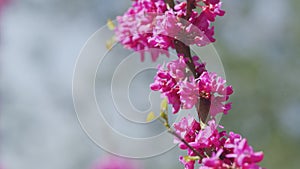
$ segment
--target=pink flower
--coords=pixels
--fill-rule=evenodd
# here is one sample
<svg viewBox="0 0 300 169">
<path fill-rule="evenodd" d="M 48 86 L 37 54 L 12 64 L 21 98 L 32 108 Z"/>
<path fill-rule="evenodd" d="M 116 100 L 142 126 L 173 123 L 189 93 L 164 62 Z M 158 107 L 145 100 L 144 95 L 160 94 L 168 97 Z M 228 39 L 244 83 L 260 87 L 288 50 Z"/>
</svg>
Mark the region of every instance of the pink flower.
<svg viewBox="0 0 300 169">
<path fill-rule="evenodd" d="M 199 0 L 202 1 L 207 5 L 211 4 L 214 5 L 220 2 L 220 0 Z"/>
<path fill-rule="evenodd" d="M 131 161 L 123 158 L 111 156 L 102 159 L 91 168 L 93 169 L 140 169 Z"/>
<path fill-rule="evenodd" d="M 233 93 L 232 86 L 226 86 L 226 81 L 215 73 L 207 72 L 205 68 L 205 64 L 199 62 L 199 59 L 196 55 L 192 58 L 194 62 L 197 73 L 202 74 L 198 79 L 194 79 L 187 67 L 186 63 L 186 59 L 179 55 L 179 59 L 167 63 L 167 67 L 166 71 L 163 67 L 165 66 L 160 66 L 156 76 L 153 84 L 151 84 L 151 89 L 155 91 L 160 91 L 164 96 L 168 98 L 168 103 L 173 105 L 173 113 L 177 113 L 181 107 L 184 109 L 190 109 L 194 107 L 198 102 L 200 97 L 208 100 L 211 102 L 210 111 L 210 115 L 214 117 L 219 113 L 227 114 L 231 107 L 231 103 L 227 103 L 229 96 Z"/>
<path fill-rule="evenodd" d="M 211 157 L 204 158 L 202 161 L 202 166 L 198 169 L 225 169 L 227 168 L 226 165 L 220 158 L 220 157 L 223 152 L 222 148 L 215 153 L 214 151 Z"/>
<path fill-rule="evenodd" d="M 262 168 L 255 164 L 263 160 L 264 155 L 263 154 L 262 152 L 254 152 L 252 147 L 248 145 L 248 143 L 246 139 L 239 136 L 232 132 L 231 132 L 228 139 L 225 144 L 224 147 L 231 150 L 231 153 L 230 153 L 225 156 L 228 158 L 234 158 L 234 162 L 237 167 L 248 168 Z"/>
<path fill-rule="evenodd" d="M 170 74 L 176 81 L 180 81 L 184 79 L 186 76 L 186 72 L 187 66 L 185 62 L 185 58 L 184 60 L 183 56 L 179 55 L 177 60 L 172 61 L 167 64 L 167 68 Z"/>
<path fill-rule="evenodd" d="M 192 11 L 190 18 L 186 20 L 184 19 L 186 15 L 186 2 L 182 2 L 174 6 L 174 10 L 170 9 L 163 14 L 165 15 L 157 16 L 156 20 L 157 20 L 154 32 L 155 35 L 165 35 L 171 38 L 171 39 L 175 38 L 175 39 L 179 40 L 187 45 L 191 45 L 196 44 L 199 46 L 204 46 L 216 40 L 212 39 L 213 33 L 212 28 L 209 28 L 210 22 L 205 18 L 204 20 L 201 14 L 199 16 L 196 11 Z M 171 43 L 170 46 L 174 46 Z"/>
<path fill-rule="evenodd" d="M 232 103 L 231 102 L 229 103 L 224 103 L 225 100 L 224 97 L 216 96 L 212 95 L 214 96 L 211 96 L 211 100 L 210 113 L 212 116 L 216 116 L 218 113 L 223 112 L 224 114 L 228 114 L 228 112 L 231 108 Z"/>
<path fill-rule="evenodd" d="M 201 62 L 198 56 L 193 56 L 192 59 L 195 65 L 196 72 L 200 75 L 205 71 L 207 71 L 205 65 L 206 67 L 206 63 L 205 62 Z"/>
<path fill-rule="evenodd" d="M 176 79 L 172 77 L 169 71 L 170 70 L 165 70 L 164 71 L 163 66 L 159 66 L 158 69 L 158 71 L 155 77 L 154 84 L 153 82 L 150 86 L 151 90 L 158 91 L 160 91 L 161 92 L 163 96 L 167 97 L 168 101 L 168 103 L 172 105 L 173 106 L 173 110 L 172 110 L 174 114 L 178 112 L 180 108 L 181 104 L 180 97 L 178 93 L 179 92 L 179 88 Z"/>
<path fill-rule="evenodd" d="M 182 155 L 181 157 L 180 155 L 179 160 L 183 165 L 184 163 L 184 169 L 194 169 L 195 161 L 192 160 L 186 161 Z"/>
<path fill-rule="evenodd" d="M 199 94 L 199 89 L 197 84 L 193 77 L 192 79 L 188 80 L 187 79 L 180 84 L 180 91 L 179 89 L 180 99 L 181 101 L 184 109 L 189 109 L 193 108 L 194 105 L 198 102 Z"/>
<path fill-rule="evenodd" d="M 196 105 L 199 99 L 199 90 L 198 83 L 194 78 L 194 77 L 190 75 L 189 77 L 187 73 L 185 73 L 185 79 L 180 82 L 182 83 L 179 83 L 179 88 L 180 88 L 179 92 L 180 96 L 180 101 L 181 99 L 183 109 L 190 109 L 195 105 Z M 195 65 L 196 72 L 199 74 L 201 74 L 205 71 L 206 71 L 205 67 L 205 63 L 200 63 L 199 61 L 199 57 L 197 56 L 193 56 L 192 58 Z M 184 58 L 185 62 L 184 63 L 188 61 L 186 60 L 188 59 Z M 186 68 L 186 63 L 185 66 Z"/>
<path fill-rule="evenodd" d="M 224 16 L 225 12 L 226 11 L 221 10 L 222 3 L 217 0 L 206 0 L 208 1 L 204 1 L 205 5 L 200 7 L 202 7 L 202 13 L 206 16 L 209 21 L 214 22 L 217 15 L 218 16 Z"/>
<path fill-rule="evenodd" d="M 217 125 L 214 119 L 209 121 L 207 125 L 201 128 L 199 124 L 193 117 L 189 116 L 184 118 L 179 122 L 174 124 L 174 128 L 177 134 L 181 136 L 181 138 L 185 139 L 188 144 L 196 150 L 196 151 L 205 157 L 201 160 L 195 160 L 203 165 L 199 169 L 228 169 L 232 168 L 251 169 L 263 169 L 258 164 L 263 158 L 263 152 L 254 152 L 251 146 L 249 146 L 246 139 L 241 137 L 241 135 L 231 132 L 228 134 L 224 131 L 219 131 L 218 128 L 222 128 L 221 126 Z M 175 143 L 179 143 L 179 148 L 187 151 L 188 156 L 198 156 L 194 152 L 188 148 L 189 147 L 175 137 Z M 180 157 L 180 161 L 189 169 L 194 167 L 195 161 L 191 160 L 186 160 L 182 157 Z"/>
<path fill-rule="evenodd" d="M 151 90 L 157 91 L 161 92 L 163 96 L 167 97 L 169 104 L 172 104 L 173 108 L 173 113 L 177 113 L 181 107 L 185 109 L 190 109 L 198 102 L 199 94 L 199 90 L 197 82 L 192 76 L 187 67 L 186 62 L 186 58 L 179 54 L 179 58 L 166 64 L 166 70 L 164 70 L 164 66 L 159 66 L 158 71 L 154 79 L 154 83 L 150 85 Z M 200 59 L 196 56 L 194 56 L 193 59 L 195 61 L 196 71 L 202 73 L 205 69 L 205 64 L 197 62 Z"/>
<path fill-rule="evenodd" d="M 200 97 L 211 100 L 210 115 L 214 116 L 219 113 L 223 112 L 226 115 L 231 108 L 231 103 L 225 103 L 228 101 L 229 97 L 233 92 L 232 86 L 226 86 L 226 81 L 221 77 L 217 76 L 217 73 L 203 72 L 201 76 L 199 78 L 199 83 L 198 81 Z"/>
<path fill-rule="evenodd" d="M 222 145 L 225 141 L 224 136 L 226 136 L 226 132 L 219 132 L 218 130 L 218 126 L 213 119 L 212 121 L 209 121 L 207 126 L 198 132 L 198 133 L 194 142 L 190 144 L 197 149 L 212 148 L 218 150 L 222 148 Z"/>
<path fill-rule="evenodd" d="M 131 8 L 122 16 L 117 16 L 118 25 L 115 30 L 116 37 L 119 42 L 124 45 L 125 48 L 141 52 L 142 60 L 144 60 L 144 52 L 149 51 L 154 62 L 160 54 L 165 54 L 169 57 L 168 48 L 174 48 L 174 39 L 178 39 L 187 45 L 197 44 L 199 46 L 204 46 L 215 41 L 214 36 L 214 27 L 210 24 L 215 21 L 215 16 L 223 16 L 225 12 L 221 10 L 221 2 L 213 1 L 204 1 L 204 4 L 199 6 L 203 9 L 199 15 L 197 11 L 192 11 L 190 17 L 185 20 L 186 15 L 186 2 L 180 2 L 175 5 L 174 9 L 167 9 L 167 7 L 163 0 L 135 0 Z M 159 50 L 149 50 L 151 49 L 161 49 Z"/>
<path fill-rule="evenodd" d="M 187 117 L 183 117 L 179 122 L 174 124 L 174 128 L 176 131 L 176 133 L 186 140 L 188 142 L 192 142 L 195 140 L 197 132 L 200 130 L 200 125 L 194 118 L 189 115 Z M 180 146 L 184 149 L 188 148 L 184 146 L 187 146 L 182 143 L 179 142 L 182 142 L 176 138 L 175 138 L 174 142 L 176 143 L 180 143 Z"/>
<path fill-rule="evenodd" d="M 117 16 L 118 25 L 115 30 L 116 38 L 120 43 L 124 45 L 125 48 L 134 50 L 135 51 L 141 51 L 142 61 L 144 60 L 144 53 L 147 49 L 151 54 L 153 62 L 158 58 L 159 54 L 168 54 L 167 49 L 169 46 L 166 44 L 168 40 L 164 37 L 157 38 L 158 44 L 153 43 L 151 40 L 153 36 L 154 21 L 157 15 L 164 13 L 167 9 L 165 4 L 163 0 L 134 0 L 132 7 L 128 9 L 123 16 Z M 163 50 L 148 50 L 154 48 L 165 49 Z"/>
</svg>

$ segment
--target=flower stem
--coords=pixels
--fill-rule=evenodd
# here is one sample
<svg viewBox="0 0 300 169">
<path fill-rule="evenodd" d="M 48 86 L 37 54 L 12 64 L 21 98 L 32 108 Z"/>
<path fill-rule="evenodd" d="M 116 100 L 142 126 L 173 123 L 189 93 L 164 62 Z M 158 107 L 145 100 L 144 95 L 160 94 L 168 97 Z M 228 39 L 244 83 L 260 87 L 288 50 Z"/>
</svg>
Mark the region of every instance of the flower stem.
<svg viewBox="0 0 300 169">
<path fill-rule="evenodd" d="M 184 19 L 188 20 L 190 18 L 192 11 L 193 8 L 194 10 L 195 6 L 195 0 L 187 0 L 187 9 L 186 18 Z"/>
<path fill-rule="evenodd" d="M 194 62 L 193 61 L 191 56 L 190 47 L 184 44 L 182 41 L 175 39 L 174 41 L 175 47 L 177 54 L 182 54 L 186 59 L 187 57 L 187 63 L 186 63 L 188 67 L 192 73 L 195 78 L 198 78 L 199 76 L 196 71 Z"/>
<path fill-rule="evenodd" d="M 173 135 L 177 138 L 182 142 L 191 150 L 198 156 L 201 158 L 204 158 L 204 156 L 199 152 L 191 146 L 189 144 L 185 139 L 181 138 L 181 136 L 176 133 L 170 126 L 169 122 L 164 117 L 163 119 L 160 115 L 159 119 L 164 125 L 167 129 L 169 133 Z"/>
<path fill-rule="evenodd" d="M 174 0 L 164 0 L 167 5 L 169 5 L 170 9 L 171 7 L 173 10 L 175 5 Z"/>
<path fill-rule="evenodd" d="M 195 154 L 201 158 L 204 158 L 204 156 L 199 152 L 191 146 L 190 146 L 188 142 L 186 142 L 186 140 L 182 138 L 180 138 L 182 137 L 178 135 L 175 131 L 170 128 L 168 128 L 168 132 L 173 135 L 186 145 L 190 150 L 192 150 Z"/>
</svg>

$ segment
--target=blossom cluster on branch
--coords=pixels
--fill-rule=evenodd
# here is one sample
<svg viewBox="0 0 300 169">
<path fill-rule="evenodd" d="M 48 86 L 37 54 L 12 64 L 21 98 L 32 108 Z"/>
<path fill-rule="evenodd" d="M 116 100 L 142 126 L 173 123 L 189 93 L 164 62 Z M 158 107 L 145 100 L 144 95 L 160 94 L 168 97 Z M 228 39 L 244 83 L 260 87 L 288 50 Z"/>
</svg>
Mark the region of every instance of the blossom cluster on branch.
<svg viewBox="0 0 300 169">
<path fill-rule="evenodd" d="M 144 60 L 144 51 L 148 49 L 154 62 L 160 54 L 164 54 L 169 55 L 167 50 L 170 48 L 175 48 L 174 39 L 177 39 L 189 45 L 196 44 L 200 46 L 203 46 L 215 41 L 214 34 L 214 28 L 211 23 L 215 21 L 216 16 L 223 16 L 225 12 L 221 8 L 221 2 L 218 0 L 195 1 L 195 5 L 202 9 L 201 14 L 193 10 L 187 17 L 187 2 L 185 1 L 176 3 L 174 8 L 170 8 L 163 0 L 134 0 L 132 6 L 127 10 L 123 16 L 117 16 L 118 25 L 115 30 L 116 38 L 126 48 L 142 52 L 142 60 Z M 163 50 L 149 50 L 153 48 L 161 49 Z"/>
<path fill-rule="evenodd" d="M 175 49 L 179 58 L 175 60 L 158 66 L 158 71 L 150 88 L 155 91 L 159 91 L 162 95 L 172 107 L 173 115 L 182 110 L 195 108 L 198 115 L 198 119 L 189 116 L 182 119 L 171 127 L 168 121 L 167 106 L 163 108 L 160 117 L 169 132 L 175 136 L 175 143 L 178 143 L 180 149 L 187 151 L 187 156 L 181 156 L 179 160 L 183 163 L 186 169 L 194 169 L 196 164 L 200 164 L 200 169 L 263 169 L 257 164 L 263 160 L 263 153 L 254 151 L 252 147 L 248 144 L 247 139 L 233 132 L 218 131 L 224 127 L 218 125 L 215 118 L 219 114 L 227 114 L 231 107 L 232 103 L 228 101 L 233 92 L 232 86 L 226 85 L 226 80 L 215 73 L 207 70 L 205 64 L 199 58 L 199 56 L 191 56 L 190 45 L 204 46 L 215 41 L 213 23 L 217 16 L 222 16 L 226 13 L 221 8 L 222 2 L 219 0 L 188 0 L 184 1 L 164 0 L 133 0 L 132 6 L 127 10 L 123 16 L 117 17 L 118 26 L 114 29 L 116 36 L 116 40 L 122 44 L 125 48 L 140 52 L 143 61 L 145 56 L 144 51 L 150 52 L 153 61 L 156 61 L 160 54 L 164 54 L 169 55 L 168 50 Z"/>
<path fill-rule="evenodd" d="M 174 143 L 179 143 L 179 149 L 187 150 L 188 154 L 187 156 L 181 156 L 180 160 L 184 165 L 186 169 L 193 169 L 196 162 L 203 164 L 199 169 L 230 169 L 234 168 L 249 169 L 262 169 L 257 163 L 263 160 L 263 152 L 254 152 L 252 147 L 248 145 L 247 140 L 240 135 L 233 132 L 226 133 L 225 131 L 219 131 L 218 128 L 224 128 L 216 124 L 215 120 L 210 120 L 208 124 L 204 124 L 200 125 L 193 117 L 189 116 L 184 118 L 179 122 L 174 124 L 175 132 L 188 142 L 190 146 L 194 147 L 194 151 L 188 148 L 186 145 L 176 138 Z M 196 151 L 200 154 L 202 158 L 200 158 L 195 152 Z"/>
<path fill-rule="evenodd" d="M 212 102 L 210 111 L 210 115 L 215 116 L 219 113 L 227 114 L 231 107 L 231 103 L 226 103 L 233 92 L 232 86 L 226 86 L 226 81 L 215 73 L 209 72 L 206 71 L 204 63 L 200 63 L 198 56 L 193 56 L 193 61 L 196 67 L 196 70 L 200 77 L 196 79 L 192 74 L 190 74 L 185 62 L 186 59 L 179 55 L 179 59 L 171 62 L 167 63 L 167 69 L 163 69 L 163 66 L 159 66 L 157 74 L 155 77 L 155 82 L 151 85 L 151 89 L 155 91 L 160 91 L 168 99 L 168 103 L 172 105 L 174 114 L 178 112 L 180 108 L 187 109 L 191 109 L 198 103 L 200 98 L 209 100 Z"/>
</svg>

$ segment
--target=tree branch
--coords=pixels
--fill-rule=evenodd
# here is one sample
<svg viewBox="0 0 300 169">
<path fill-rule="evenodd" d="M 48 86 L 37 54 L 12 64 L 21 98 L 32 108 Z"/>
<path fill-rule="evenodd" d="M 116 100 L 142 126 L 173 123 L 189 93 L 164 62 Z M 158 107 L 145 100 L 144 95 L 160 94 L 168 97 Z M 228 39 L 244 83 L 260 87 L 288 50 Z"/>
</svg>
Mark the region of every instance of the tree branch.
<svg viewBox="0 0 300 169">
<path fill-rule="evenodd" d="M 201 76 L 197 73 L 196 70 L 194 62 L 193 62 L 190 50 L 190 47 L 181 41 L 176 39 L 174 39 L 175 51 L 176 49 L 177 54 L 183 54 L 184 57 L 187 58 L 187 65 L 190 70 L 195 78 L 195 79 Z M 201 120 L 204 124 L 205 123 L 209 113 L 210 105 L 211 105 L 210 100 L 204 99 L 200 97 L 199 96 L 199 100 L 196 106 L 199 119 L 200 122 Z M 183 19 L 187 20 L 188 21 L 191 15 L 192 11 L 195 7 L 195 0 L 187 0 L 187 10 L 186 15 Z M 164 0 L 166 4 L 168 4 L 173 10 L 175 5 L 174 0 Z"/>
<path fill-rule="evenodd" d="M 197 111 L 199 119 L 200 120 L 204 123 L 206 124 L 207 118 L 208 117 L 211 104 L 211 101 L 207 99 L 203 98 L 200 97 L 200 98 L 197 104 L 196 103 L 197 109 Z"/>
<path fill-rule="evenodd" d="M 180 137 L 175 131 L 170 128 L 169 127 L 168 132 L 173 135 L 177 138 L 182 142 L 191 150 L 198 156 L 201 158 L 204 158 L 204 156 L 199 152 L 191 146 L 190 146 L 188 142 L 186 142 L 186 140 L 182 138 L 181 139 L 181 135 Z"/>
<path fill-rule="evenodd" d="M 187 10 L 185 19 L 188 21 L 191 15 L 192 11 L 195 7 L 195 0 L 187 0 Z"/>
<path fill-rule="evenodd" d="M 191 56 L 190 47 L 184 44 L 182 41 L 175 39 L 174 41 L 175 47 L 175 51 L 176 49 L 177 54 L 182 54 L 183 56 L 183 57 L 187 58 L 187 63 L 186 63 L 188 67 L 192 73 L 195 78 L 198 78 L 199 76 L 196 71 L 194 62 L 193 61 Z"/>
<path fill-rule="evenodd" d="M 175 5 L 174 0 L 164 0 L 167 5 L 169 5 L 170 9 L 171 7 L 173 10 Z"/>
</svg>

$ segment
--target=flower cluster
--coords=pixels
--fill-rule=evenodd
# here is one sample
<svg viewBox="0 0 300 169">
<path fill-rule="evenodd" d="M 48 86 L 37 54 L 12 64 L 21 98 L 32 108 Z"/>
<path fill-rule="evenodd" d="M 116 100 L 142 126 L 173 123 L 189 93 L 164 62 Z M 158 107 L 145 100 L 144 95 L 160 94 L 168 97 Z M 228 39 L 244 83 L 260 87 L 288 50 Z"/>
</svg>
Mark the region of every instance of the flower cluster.
<svg viewBox="0 0 300 169">
<path fill-rule="evenodd" d="M 168 101 L 168 103 L 172 105 L 173 107 L 173 112 L 174 114 L 178 112 L 180 110 L 181 104 L 179 92 L 179 85 L 178 81 L 182 80 L 186 75 L 186 64 L 184 61 L 183 57 L 178 58 L 180 59 L 171 62 L 167 64 L 167 70 L 164 70 L 164 66 L 159 65 L 157 74 L 155 77 L 155 82 L 150 86 L 151 90 L 158 91 L 160 91 L 164 97 L 167 97 Z"/>
<path fill-rule="evenodd" d="M 140 51 L 142 55 L 142 60 L 144 60 L 144 50 L 147 50 L 153 48 L 167 49 L 169 46 L 166 38 L 160 37 L 162 42 L 158 46 L 149 40 L 153 37 L 154 24 L 153 23 L 156 16 L 166 11 L 167 7 L 163 0 L 135 0 L 132 5 L 132 7 L 128 9 L 123 16 L 118 16 L 117 19 L 118 25 L 115 30 L 116 39 L 122 44 L 123 44 L 125 48 L 134 50 L 135 51 Z M 156 60 L 160 53 L 161 52 L 165 52 L 165 50 L 151 50 L 152 60 Z"/>
<path fill-rule="evenodd" d="M 174 125 L 176 132 L 179 135 L 195 149 L 193 150 L 189 149 L 186 145 L 179 140 L 175 138 L 175 142 L 179 143 L 179 148 L 187 151 L 188 156 L 182 157 L 181 155 L 180 160 L 184 165 L 186 169 L 194 169 L 195 162 L 198 162 L 202 164 L 199 169 L 229 169 L 233 168 L 240 169 L 263 169 L 258 164 L 263 158 L 263 152 L 255 152 L 252 147 L 248 145 L 247 140 L 240 135 L 232 132 L 228 133 L 224 131 L 219 131 L 218 128 L 223 128 L 220 126 L 218 126 L 214 120 L 209 121 L 207 125 L 200 125 L 193 117 L 189 116 L 182 119 L 182 120 Z M 194 152 L 196 151 L 201 155 L 200 157 Z"/>
<path fill-rule="evenodd" d="M 181 56 L 177 60 L 167 63 L 167 69 L 164 69 L 164 66 L 159 66 L 159 68 L 153 84 L 151 84 L 151 89 L 155 91 L 160 91 L 164 97 L 167 97 L 168 101 L 173 107 L 173 114 L 177 113 L 181 107 L 184 109 L 191 109 L 198 103 L 200 98 L 206 99 L 211 102 L 210 111 L 210 116 L 215 116 L 219 113 L 223 113 L 226 114 L 231 108 L 231 103 L 227 103 L 229 97 L 233 92 L 232 86 L 226 86 L 226 81 L 215 73 L 207 72 L 205 69 L 205 64 L 199 62 L 199 58 L 196 56 L 193 57 L 193 61 L 195 64 L 197 73 L 201 74 L 200 77 L 195 79 L 188 70 L 186 63 L 186 59 Z"/>
<path fill-rule="evenodd" d="M 169 132 L 175 136 L 174 142 L 179 144 L 179 148 L 187 151 L 187 156 L 181 156 L 179 160 L 183 163 L 186 169 L 194 169 L 196 163 L 202 164 L 199 169 L 263 169 L 258 164 L 263 158 L 263 153 L 254 151 L 252 147 L 248 145 L 247 140 L 240 135 L 232 132 L 219 131 L 222 126 L 216 125 L 215 116 L 220 113 L 227 114 L 231 108 L 231 104 L 228 100 L 233 91 L 232 87 L 226 85 L 226 81 L 215 73 L 207 71 L 204 63 L 201 62 L 198 56 L 191 57 L 190 45 L 204 46 L 215 41 L 213 23 L 217 16 L 222 16 L 226 13 L 221 8 L 222 3 L 218 0 L 188 0 L 184 1 L 164 0 L 133 0 L 132 7 L 122 16 L 117 17 L 118 25 L 115 29 L 116 38 L 124 47 L 132 50 L 141 52 L 142 60 L 144 60 L 145 51 L 149 51 L 153 61 L 156 61 L 160 54 L 165 54 L 169 56 L 168 50 L 171 48 L 175 49 L 178 55 L 178 59 L 158 66 L 158 71 L 154 79 L 154 83 L 150 85 L 151 90 L 159 91 L 172 107 L 172 111 L 175 115 L 180 109 L 191 109 L 195 107 L 197 111 L 199 122 L 190 116 L 182 118 L 180 122 L 174 124 L 175 131 L 171 128 L 167 117 L 166 112 L 161 112 L 161 118 Z"/>
<path fill-rule="evenodd" d="M 225 86 L 226 82 L 222 77 L 218 77 L 216 73 L 205 72 L 200 76 L 198 85 L 200 93 L 201 96 L 207 99 L 210 99 L 212 105 L 210 111 L 211 115 L 214 116 L 218 113 L 223 111 L 226 115 L 231 108 L 231 103 L 226 103 L 227 100 L 228 102 L 229 97 L 233 92 L 232 86 Z"/>
<path fill-rule="evenodd" d="M 196 44 L 200 46 L 204 46 L 215 41 L 214 36 L 214 28 L 211 23 L 215 21 L 216 16 L 222 16 L 226 13 L 221 8 L 221 2 L 216 0 L 209 0 L 193 1 L 193 5 L 194 9 L 188 15 L 187 8 L 187 2 L 177 2 L 173 8 L 168 8 L 164 1 L 165 0 L 135 0 L 132 5 L 124 15 L 117 17 L 118 25 L 115 29 L 116 39 L 126 48 L 141 52 L 142 60 L 144 60 L 144 52 L 149 51 L 154 62 L 160 54 L 164 54 L 169 55 L 168 50 L 170 48 L 174 48 L 174 38 L 188 45 Z M 200 9 L 200 13 L 196 12 L 196 7 Z M 158 50 L 149 50 L 151 49 L 160 49 Z"/>
</svg>

